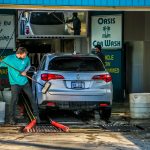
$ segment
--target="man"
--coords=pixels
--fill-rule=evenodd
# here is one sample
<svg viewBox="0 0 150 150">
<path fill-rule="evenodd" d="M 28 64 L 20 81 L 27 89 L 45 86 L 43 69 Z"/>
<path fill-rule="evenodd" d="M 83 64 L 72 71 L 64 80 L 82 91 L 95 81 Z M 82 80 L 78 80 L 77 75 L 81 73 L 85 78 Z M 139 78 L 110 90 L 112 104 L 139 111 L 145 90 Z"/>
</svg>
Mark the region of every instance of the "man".
<svg viewBox="0 0 150 150">
<path fill-rule="evenodd" d="M 79 18 L 78 19 L 78 14 L 79 13 L 75 12 L 74 11 L 72 19 L 67 20 L 66 23 L 73 22 L 73 28 L 70 29 L 74 30 L 74 35 L 80 35 L 81 29 L 81 22 Z"/>
<path fill-rule="evenodd" d="M 30 66 L 30 61 L 28 55 L 27 57 L 27 52 L 26 48 L 22 47 L 19 47 L 16 52 L 16 54 L 10 55 L 3 59 L 0 63 L 0 67 L 8 67 L 8 71 L 9 81 L 11 86 L 12 98 L 10 106 L 10 111 L 9 109 L 10 116 L 9 114 L 10 119 L 9 120 L 10 124 L 15 124 L 15 115 L 16 107 L 19 97 L 20 92 L 23 91 L 27 95 L 29 99 L 33 110 L 33 114 L 34 114 L 37 120 L 37 124 L 38 123 L 40 122 L 38 108 L 33 97 L 30 85 L 29 84 L 28 80 L 26 76 L 26 72 L 29 70 Z M 17 71 L 4 63 L 2 62 L 5 62 L 20 71 L 20 72 Z"/>
<path fill-rule="evenodd" d="M 97 44 L 95 47 L 96 51 L 96 55 L 101 59 L 104 65 L 105 65 L 105 57 L 102 52 L 102 48 L 101 45 Z"/>
</svg>

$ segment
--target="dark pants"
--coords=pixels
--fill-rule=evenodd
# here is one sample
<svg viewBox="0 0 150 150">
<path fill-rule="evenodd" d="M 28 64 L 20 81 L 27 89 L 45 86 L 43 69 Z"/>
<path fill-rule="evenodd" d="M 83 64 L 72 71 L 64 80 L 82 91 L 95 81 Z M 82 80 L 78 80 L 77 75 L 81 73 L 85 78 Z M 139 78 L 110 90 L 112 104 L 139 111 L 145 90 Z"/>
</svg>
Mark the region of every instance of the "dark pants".
<svg viewBox="0 0 150 150">
<path fill-rule="evenodd" d="M 15 115 L 17 103 L 19 98 L 19 95 L 21 91 L 25 91 L 24 92 L 27 96 L 31 104 L 32 110 L 33 108 L 33 113 L 35 116 L 39 116 L 38 108 L 33 96 L 31 88 L 29 83 L 27 82 L 26 84 L 21 86 L 19 85 L 11 85 L 12 99 L 10 105 L 10 111 L 9 109 L 10 113 L 10 119 L 15 119 Z"/>
<path fill-rule="evenodd" d="M 80 35 L 80 30 L 74 30 L 74 35 Z"/>
</svg>

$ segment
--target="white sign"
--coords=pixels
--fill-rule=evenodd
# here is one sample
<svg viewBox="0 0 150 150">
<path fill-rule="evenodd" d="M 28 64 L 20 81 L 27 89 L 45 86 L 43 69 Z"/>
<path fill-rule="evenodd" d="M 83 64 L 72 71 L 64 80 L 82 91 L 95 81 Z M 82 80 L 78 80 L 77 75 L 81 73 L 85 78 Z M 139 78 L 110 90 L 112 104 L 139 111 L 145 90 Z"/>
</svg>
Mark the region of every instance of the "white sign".
<svg viewBox="0 0 150 150">
<path fill-rule="evenodd" d="M 102 15 L 96 16 L 92 16 L 92 38 L 91 45 L 93 49 L 95 45 L 100 44 L 103 48 L 104 49 L 118 49 L 122 48 L 122 15 L 120 14 L 116 15 L 110 15 L 100 16 Z"/>
<path fill-rule="evenodd" d="M 6 48 L 6 46 L 8 43 L 9 41 L 9 46 L 8 44 L 7 48 L 13 48 L 14 50 L 15 46 L 15 39 L 14 24 L 14 17 L 15 16 L 11 15 L 0 14 L 0 49 L 2 48 Z"/>
</svg>

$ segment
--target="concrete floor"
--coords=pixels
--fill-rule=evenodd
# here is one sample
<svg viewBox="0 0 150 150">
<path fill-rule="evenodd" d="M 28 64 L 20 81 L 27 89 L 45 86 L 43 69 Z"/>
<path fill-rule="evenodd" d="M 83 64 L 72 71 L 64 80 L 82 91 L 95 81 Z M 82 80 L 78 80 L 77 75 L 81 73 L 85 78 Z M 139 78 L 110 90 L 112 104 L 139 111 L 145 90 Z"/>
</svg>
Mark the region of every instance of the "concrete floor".
<svg viewBox="0 0 150 150">
<path fill-rule="evenodd" d="M 0 149 L 3 150 L 54 150 L 105 150 L 135 150 L 149 150 L 150 148 L 150 136 L 146 139 L 139 135 L 134 133 L 122 133 L 116 132 L 118 133 L 110 132 L 97 132 L 95 133 L 57 133 L 43 134 L 27 133 L 29 134 L 15 133 L 12 134 L 8 133 L 4 133 L 0 134 Z"/>
<path fill-rule="evenodd" d="M 91 129 L 87 130 L 80 128 L 81 129 L 72 130 L 72 132 L 68 133 L 20 133 L 18 127 L 5 127 L 7 128 L 0 127 L 0 149 L 3 150 L 105 150 L 150 150 L 150 126 L 150 119 L 142 120 L 133 120 L 133 119 L 129 121 L 134 124 L 138 124 L 143 126 L 144 127 L 149 128 L 146 132 L 144 131 L 123 132 L 118 132 L 106 131 L 95 129 Z M 128 117 L 129 115 L 129 109 L 128 104 L 123 105 L 121 104 L 117 104 L 117 105 L 113 107 L 111 121 L 118 121 L 123 116 Z"/>
<path fill-rule="evenodd" d="M 100 129 L 82 129 L 81 127 L 76 129 L 71 129 L 69 133 L 20 133 L 19 130 L 20 128 L 15 126 L 13 127 L 0 127 L 0 149 L 3 150 L 105 150 L 150 150 L 150 120 L 146 119 L 147 120 L 131 120 L 132 123 L 141 124 L 148 129 L 147 131 L 143 131 L 141 130 L 137 131 L 125 132 L 120 132 L 104 131 Z M 111 121 L 117 122 L 118 120 L 119 124 L 123 114 L 124 113 L 113 113 L 111 119 Z"/>
</svg>

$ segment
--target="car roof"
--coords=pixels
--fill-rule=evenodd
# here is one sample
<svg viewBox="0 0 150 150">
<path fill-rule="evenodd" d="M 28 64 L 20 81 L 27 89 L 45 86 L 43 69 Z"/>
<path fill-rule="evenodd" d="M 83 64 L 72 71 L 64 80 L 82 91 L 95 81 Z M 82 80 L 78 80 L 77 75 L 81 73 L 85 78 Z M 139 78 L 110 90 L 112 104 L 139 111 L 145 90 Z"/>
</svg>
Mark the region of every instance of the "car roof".
<svg viewBox="0 0 150 150">
<path fill-rule="evenodd" d="M 49 53 L 45 54 L 45 56 L 56 57 L 68 57 L 66 56 L 75 57 L 73 56 L 82 57 L 97 57 L 98 58 L 96 55 L 88 53 L 75 53 L 77 54 L 69 53 Z"/>
</svg>

